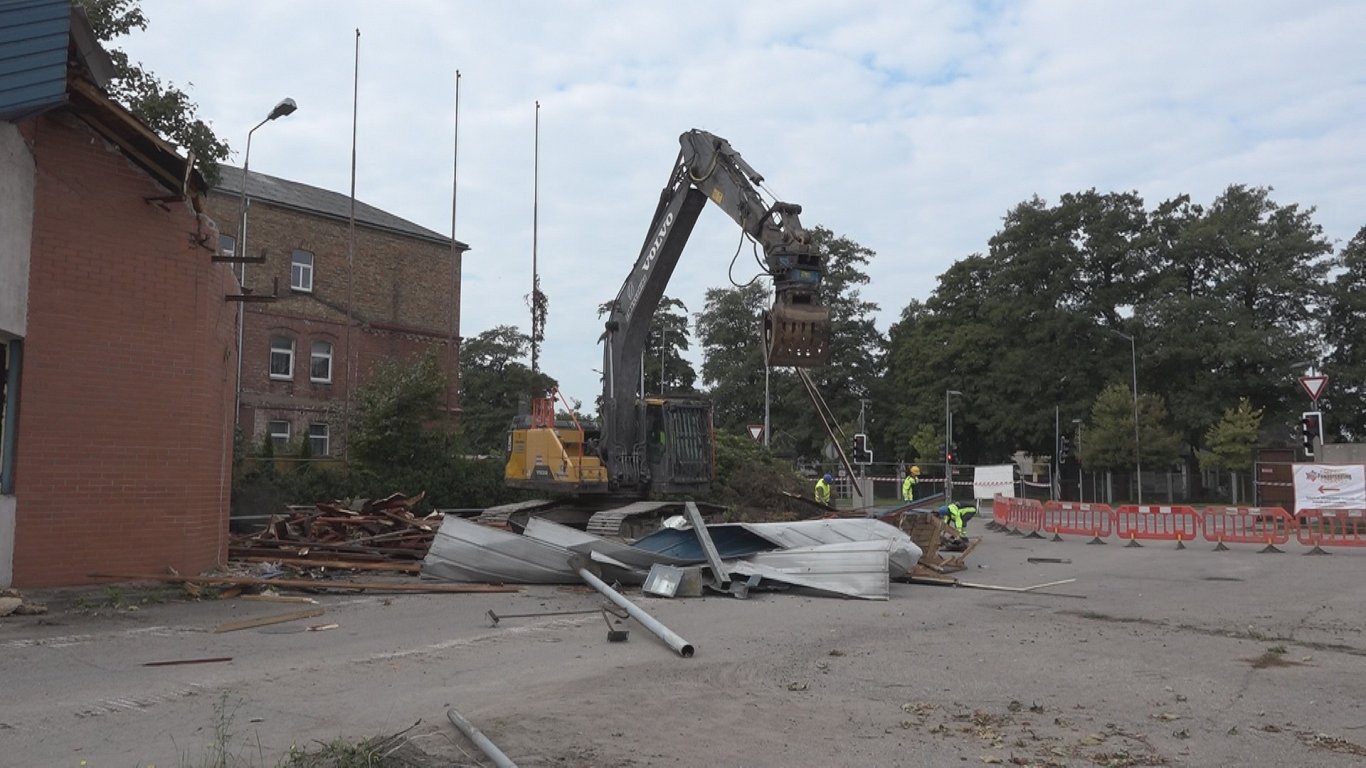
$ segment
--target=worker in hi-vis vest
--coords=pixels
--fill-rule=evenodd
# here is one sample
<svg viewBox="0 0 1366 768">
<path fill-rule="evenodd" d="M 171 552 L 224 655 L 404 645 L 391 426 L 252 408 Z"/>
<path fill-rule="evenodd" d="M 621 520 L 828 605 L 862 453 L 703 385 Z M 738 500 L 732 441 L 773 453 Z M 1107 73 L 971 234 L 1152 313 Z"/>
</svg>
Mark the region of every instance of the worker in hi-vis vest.
<svg viewBox="0 0 1366 768">
<path fill-rule="evenodd" d="M 915 486 L 921 471 L 918 466 L 912 466 L 908 469 L 902 484 L 901 492 L 903 501 L 908 502 L 914 500 L 915 493 Z"/>
<path fill-rule="evenodd" d="M 831 498 L 831 483 L 833 480 L 832 474 L 826 473 L 822 478 L 818 480 L 815 486 L 815 499 L 817 502 L 829 505 Z"/>
</svg>

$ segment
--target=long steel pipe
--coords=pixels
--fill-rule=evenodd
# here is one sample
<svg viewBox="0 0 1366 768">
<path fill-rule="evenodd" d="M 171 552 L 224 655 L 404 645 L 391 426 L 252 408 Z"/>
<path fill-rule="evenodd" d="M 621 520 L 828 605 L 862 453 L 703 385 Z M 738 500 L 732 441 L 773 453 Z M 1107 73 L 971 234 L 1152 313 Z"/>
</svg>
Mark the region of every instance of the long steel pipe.
<svg viewBox="0 0 1366 768">
<path fill-rule="evenodd" d="M 499 768 L 517 768 L 516 764 L 510 759 L 490 740 L 462 715 L 456 709 L 448 709 L 448 717 L 455 726 L 472 742 Z"/>
<path fill-rule="evenodd" d="M 652 632 L 685 658 L 691 658 L 694 654 L 695 647 L 616 591 L 586 568 L 578 568 L 577 571 L 583 580 L 617 605 L 627 611 L 629 615 Z"/>
</svg>

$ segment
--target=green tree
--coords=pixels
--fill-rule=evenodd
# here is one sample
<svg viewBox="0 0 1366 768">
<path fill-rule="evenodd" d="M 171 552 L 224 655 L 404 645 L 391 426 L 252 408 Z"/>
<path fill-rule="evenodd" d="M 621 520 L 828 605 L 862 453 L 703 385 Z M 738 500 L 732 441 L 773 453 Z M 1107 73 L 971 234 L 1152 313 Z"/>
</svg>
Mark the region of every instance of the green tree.
<svg viewBox="0 0 1366 768">
<path fill-rule="evenodd" d="M 764 354 L 759 330 L 762 316 L 769 304 L 768 291 L 757 281 L 746 286 L 727 289 L 713 288 L 706 290 L 703 310 L 695 318 L 698 338 L 703 350 L 702 379 L 713 403 L 715 423 L 719 429 L 739 433 L 747 423 L 755 423 L 756 416 L 762 417 L 764 402 Z"/>
<path fill-rule="evenodd" d="M 1223 419 L 1211 425 L 1205 437 L 1206 449 L 1199 454 L 1202 468 L 1238 472 L 1251 471 L 1254 451 L 1258 441 L 1264 409 L 1254 408 L 1248 398 L 1240 398 L 1238 406 L 1224 410 Z"/>
<path fill-rule="evenodd" d="M 385 360 L 378 363 L 365 384 L 356 391 L 356 408 L 348 436 L 350 456 L 358 465 L 378 474 L 393 474 L 395 470 L 427 464 L 444 443 L 444 432 L 434 428 L 447 381 L 433 351 L 412 362 Z"/>
<path fill-rule="evenodd" d="M 657 391 L 677 394 L 696 392 L 697 375 L 691 363 L 684 355 L 691 347 L 687 307 L 681 300 L 664 296 L 655 310 L 645 344 L 644 361 L 647 390 L 652 387 L 657 387 Z"/>
<path fill-rule="evenodd" d="M 468 449 L 478 453 L 501 455 L 506 446 L 507 433 L 520 405 L 530 397 L 543 395 L 555 386 L 555 380 L 541 372 L 533 373 L 523 361 L 529 353 L 531 340 L 516 327 L 503 325 L 492 328 L 464 341 L 460 356 L 462 391 L 461 431 Z"/>
<path fill-rule="evenodd" d="M 1086 439 L 1082 447 L 1081 459 L 1085 466 L 1100 469 L 1125 470 L 1135 465 L 1134 407 L 1131 390 L 1121 383 L 1114 383 L 1102 390 L 1092 406 L 1090 419 L 1085 428 Z M 1142 466 L 1150 470 L 1164 470 L 1180 459 L 1182 440 L 1166 426 L 1167 412 L 1161 396 L 1143 393 L 1138 400 L 1139 421 L 1138 444 Z"/>
<path fill-rule="evenodd" d="M 1366 437 L 1366 226 L 1346 245 L 1339 256 L 1340 271 L 1333 281 L 1324 326 L 1324 341 L 1329 350 L 1324 361 L 1324 371 L 1331 376 L 1332 385 L 1326 392 L 1322 401 L 1327 428 L 1348 441 L 1359 441 Z"/>
<path fill-rule="evenodd" d="M 108 87 L 109 94 L 161 136 L 166 137 L 193 153 L 197 166 L 210 186 L 216 184 L 218 177 L 218 164 L 229 156 L 230 148 L 226 142 L 218 138 L 207 124 L 197 116 L 198 108 L 186 92 L 172 83 L 163 81 L 137 63 L 131 62 L 124 51 L 110 47 L 109 53 L 114 65 L 115 73 Z M 85 12 L 98 40 L 105 43 L 148 27 L 148 21 L 136 0 L 75 0 Z"/>
</svg>

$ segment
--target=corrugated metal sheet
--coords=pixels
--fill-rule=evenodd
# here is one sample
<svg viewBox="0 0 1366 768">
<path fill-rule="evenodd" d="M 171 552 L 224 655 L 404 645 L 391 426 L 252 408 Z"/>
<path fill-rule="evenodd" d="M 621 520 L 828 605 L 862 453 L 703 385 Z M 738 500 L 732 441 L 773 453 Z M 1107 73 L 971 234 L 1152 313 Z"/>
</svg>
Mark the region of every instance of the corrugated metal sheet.
<svg viewBox="0 0 1366 768">
<path fill-rule="evenodd" d="M 459 582 L 537 583 L 542 584 L 579 584 L 583 581 L 569 563 L 575 555 L 567 549 L 511 532 L 448 516 L 443 521 L 422 564 L 421 573 L 422 578 Z"/>
<path fill-rule="evenodd" d="M 262 201 L 288 209 L 314 214 L 336 220 L 350 220 L 350 196 L 300 183 L 252 171 L 246 194 L 254 201 Z M 452 241 L 449 237 L 357 200 L 355 214 L 357 223 L 378 229 L 421 239 L 437 244 L 449 246 Z M 220 164 L 220 179 L 215 191 L 241 196 L 243 169 Z M 469 246 L 458 242 L 460 250 L 467 250 Z"/>
<path fill-rule="evenodd" d="M 885 540 L 891 542 L 890 562 L 891 576 L 897 579 L 909 572 L 924 553 L 906 533 L 893 526 L 873 518 L 831 518 L 788 522 L 750 523 L 737 524 L 784 549 L 850 542 Z"/>
<path fill-rule="evenodd" d="M 690 564 L 695 561 L 671 557 L 658 553 L 636 548 L 626 544 L 610 540 L 541 518 L 532 517 L 527 524 L 523 535 L 585 555 L 597 552 L 630 566 L 647 570 L 655 563 L 676 566 Z"/>
<path fill-rule="evenodd" d="M 0 0 L 0 120 L 13 120 L 63 104 L 66 98 L 67 55 L 70 37 L 71 7 L 69 0 Z"/>
<path fill-rule="evenodd" d="M 763 579 L 860 599 L 886 600 L 890 598 L 889 575 L 889 553 L 893 546 L 891 539 L 856 541 L 802 547 L 754 554 L 744 560 L 728 563 L 731 573 L 743 575 L 758 575 Z"/>
</svg>

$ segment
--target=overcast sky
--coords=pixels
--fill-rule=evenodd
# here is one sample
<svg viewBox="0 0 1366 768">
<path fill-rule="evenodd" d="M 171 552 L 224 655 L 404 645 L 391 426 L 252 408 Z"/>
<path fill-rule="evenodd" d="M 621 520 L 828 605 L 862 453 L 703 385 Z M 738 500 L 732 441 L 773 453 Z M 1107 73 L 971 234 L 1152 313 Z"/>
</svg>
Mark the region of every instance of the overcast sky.
<svg viewBox="0 0 1366 768">
<path fill-rule="evenodd" d="M 251 169 L 344 193 L 349 192 L 356 29 L 360 29 L 357 198 L 437 231 L 450 234 L 456 70 L 460 78 L 457 238 L 472 247 L 464 263 L 462 331 L 467 338 L 501 323 L 529 328 L 536 104 L 540 102 L 538 258 L 550 312 L 541 366 L 589 408 L 600 388 L 599 304 L 614 297 L 637 255 L 684 130 L 701 127 L 729 140 L 781 199 L 803 205 L 805 226 L 822 225 L 875 251 L 865 297 L 880 304 L 879 326 L 884 332 L 910 298 L 925 299 L 954 260 L 984 250 L 1008 209 L 1036 194 L 1052 204 L 1065 192 L 1136 191 L 1149 207 L 1183 192 L 1206 204 L 1232 183 L 1272 187 L 1276 202 L 1317 208 L 1316 220 L 1339 249 L 1366 221 L 1366 2 L 1117 2 L 832 2 L 457 2 L 453 0 L 139 0 L 151 26 L 113 43 L 162 78 L 185 86 L 240 165 L 248 131 L 285 95 L 297 100 L 299 111 L 254 133 Z M 725 286 L 740 231 L 718 207 L 706 208 L 667 292 L 697 312 L 707 288 Z"/>
</svg>

